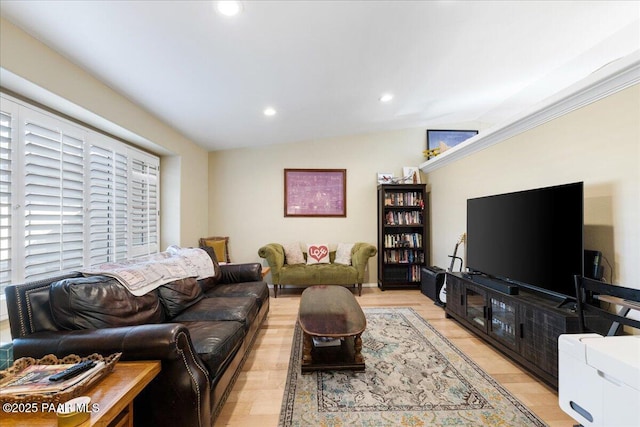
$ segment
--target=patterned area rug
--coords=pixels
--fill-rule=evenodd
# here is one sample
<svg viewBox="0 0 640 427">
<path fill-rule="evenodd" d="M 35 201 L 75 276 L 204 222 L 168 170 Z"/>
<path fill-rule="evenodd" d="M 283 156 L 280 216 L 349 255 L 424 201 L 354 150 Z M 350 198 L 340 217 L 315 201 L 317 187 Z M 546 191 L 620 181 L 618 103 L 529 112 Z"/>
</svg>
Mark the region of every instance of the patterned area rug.
<svg viewBox="0 0 640 427">
<path fill-rule="evenodd" d="M 363 334 L 363 353 L 366 364 L 366 372 L 337 371 L 317 372 L 301 375 L 302 332 L 296 324 L 286 386 L 280 416 L 279 426 L 478 426 L 546 426 L 534 414 L 410 308 L 364 308 L 368 327 Z"/>
</svg>

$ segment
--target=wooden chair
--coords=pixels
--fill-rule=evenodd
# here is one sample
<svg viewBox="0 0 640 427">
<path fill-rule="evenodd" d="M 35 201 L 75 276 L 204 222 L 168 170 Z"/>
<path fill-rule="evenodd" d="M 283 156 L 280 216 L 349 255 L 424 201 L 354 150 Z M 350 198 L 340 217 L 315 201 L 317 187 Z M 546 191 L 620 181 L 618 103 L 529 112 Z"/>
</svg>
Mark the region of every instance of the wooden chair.
<svg viewBox="0 0 640 427">
<path fill-rule="evenodd" d="M 201 247 L 205 246 L 212 247 L 216 255 L 218 262 L 222 262 L 231 263 L 228 246 L 229 238 L 224 236 L 214 236 L 210 237 L 199 238 L 199 244 Z"/>
<path fill-rule="evenodd" d="M 575 282 L 577 301 L 577 309 L 581 333 L 590 332 L 595 332 L 605 335 L 611 336 L 619 334 L 622 325 L 640 329 L 640 321 L 626 316 L 631 309 L 640 311 L 640 289 L 629 288 L 610 284 L 576 275 Z M 615 313 L 601 307 L 601 303 L 613 304 L 619 307 Z"/>
</svg>

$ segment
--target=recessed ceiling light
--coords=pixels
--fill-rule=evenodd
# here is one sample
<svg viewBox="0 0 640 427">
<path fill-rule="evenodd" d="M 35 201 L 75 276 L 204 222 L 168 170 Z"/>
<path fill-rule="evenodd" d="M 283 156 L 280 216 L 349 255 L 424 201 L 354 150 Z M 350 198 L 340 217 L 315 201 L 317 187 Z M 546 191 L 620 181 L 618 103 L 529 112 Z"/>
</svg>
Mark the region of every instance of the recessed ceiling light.
<svg viewBox="0 0 640 427">
<path fill-rule="evenodd" d="M 393 99 L 393 95 L 389 93 L 385 93 L 387 94 L 383 94 L 379 99 L 381 103 L 382 102 L 385 103 L 390 101 Z"/>
<path fill-rule="evenodd" d="M 271 107 L 267 107 L 263 112 L 265 116 L 273 116 L 277 113 L 275 109 Z"/>
<path fill-rule="evenodd" d="M 229 17 L 237 15 L 242 9 L 242 4 L 238 1 L 217 1 L 216 7 L 219 13 L 225 16 L 229 16 Z"/>
</svg>

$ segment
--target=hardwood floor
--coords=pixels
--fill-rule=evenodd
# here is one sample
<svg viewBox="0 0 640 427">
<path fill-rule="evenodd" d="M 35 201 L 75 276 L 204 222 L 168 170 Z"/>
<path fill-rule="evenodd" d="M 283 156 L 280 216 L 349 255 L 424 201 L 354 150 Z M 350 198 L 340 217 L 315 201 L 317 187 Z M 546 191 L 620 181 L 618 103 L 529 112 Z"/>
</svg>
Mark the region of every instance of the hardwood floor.
<svg viewBox="0 0 640 427">
<path fill-rule="evenodd" d="M 270 311 L 233 389 L 216 422 L 216 426 L 257 426 L 266 427 L 277 426 L 285 384 L 295 322 L 302 288 L 286 288 L 278 291 L 278 298 L 270 298 Z M 356 298 L 362 307 L 411 307 L 528 407 L 550 426 L 570 427 L 577 424 L 558 407 L 556 391 L 540 381 L 476 337 L 453 320 L 445 318 L 443 309 L 434 305 L 432 301 L 417 290 L 391 290 L 383 292 L 376 288 L 363 288 L 362 296 Z"/>
</svg>

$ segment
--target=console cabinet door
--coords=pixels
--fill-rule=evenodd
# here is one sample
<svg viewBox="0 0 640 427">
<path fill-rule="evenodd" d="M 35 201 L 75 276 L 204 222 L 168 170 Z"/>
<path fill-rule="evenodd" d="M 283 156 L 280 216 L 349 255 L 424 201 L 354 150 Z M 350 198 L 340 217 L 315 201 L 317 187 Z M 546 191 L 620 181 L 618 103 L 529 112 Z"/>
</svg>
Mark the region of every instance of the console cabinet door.
<svg viewBox="0 0 640 427">
<path fill-rule="evenodd" d="M 488 333 L 488 318 L 487 295 L 486 291 L 479 287 L 471 284 L 467 284 L 464 289 L 465 315 L 467 321 L 474 327 L 485 333 Z"/>
<path fill-rule="evenodd" d="M 448 310 L 462 317 L 465 317 L 464 292 L 465 286 L 463 281 L 454 276 L 447 273 L 446 276 L 446 306 Z"/>
<path fill-rule="evenodd" d="M 558 338 L 560 334 L 566 333 L 565 318 L 550 311 L 546 311 L 538 307 L 531 306 L 527 304 L 521 304 L 519 316 L 520 318 L 520 354 L 532 363 L 536 365 L 544 371 L 557 378 L 558 374 Z"/>
<path fill-rule="evenodd" d="M 518 309 L 519 305 L 513 299 L 498 293 L 488 292 L 488 331 L 490 336 L 499 341 L 504 345 L 514 351 L 518 351 L 518 334 L 519 336 L 518 325 L 519 320 L 518 313 Z"/>
</svg>

